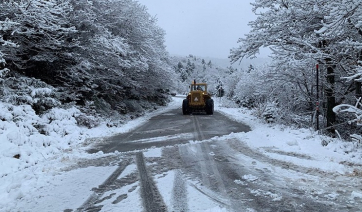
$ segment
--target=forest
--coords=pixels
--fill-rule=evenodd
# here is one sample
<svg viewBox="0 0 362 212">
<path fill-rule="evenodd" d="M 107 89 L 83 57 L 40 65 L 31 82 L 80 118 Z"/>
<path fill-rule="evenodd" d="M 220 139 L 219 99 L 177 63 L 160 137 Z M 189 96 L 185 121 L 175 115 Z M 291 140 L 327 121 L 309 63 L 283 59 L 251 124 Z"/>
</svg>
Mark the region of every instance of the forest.
<svg viewBox="0 0 362 212">
<path fill-rule="evenodd" d="M 234 73 L 235 77 L 231 79 L 234 87 L 229 95 L 240 103 L 259 108 L 259 114 L 274 120 L 280 121 L 286 124 L 295 124 L 305 127 L 314 127 L 323 133 L 329 134 L 333 136 L 341 136 L 347 139 L 350 135 L 354 139 L 361 141 L 360 133 L 361 115 L 361 94 L 362 24 L 361 20 L 362 14 L 362 2 L 357 0 L 324 0 L 320 1 L 310 0 L 279 0 L 275 1 L 257 0 L 252 4 L 254 13 L 258 15 L 257 19 L 249 23 L 252 29 L 244 38 L 238 39 L 239 46 L 231 48 L 230 61 L 236 62 L 244 58 L 254 57 L 262 46 L 271 48 L 273 62 L 267 67 L 248 73 Z M 317 85 L 317 69 L 319 85 Z M 317 128 L 317 120 L 321 121 Z"/>
<path fill-rule="evenodd" d="M 165 49 L 164 42 L 164 31 L 156 25 L 156 19 L 149 15 L 145 7 L 132 0 L 109 1 L 65 0 L 41 0 L 37 1 L 2 1 L 0 13 L 0 35 L 2 68 L 1 73 L 1 101 L 17 105 L 26 104 L 31 106 L 37 114 L 42 114 L 55 107 L 70 107 L 75 106 L 81 109 L 85 114 L 116 119 L 123 115 L 134 116 L 139 116 L 146 110 L 151 109 L 156 105 L 165 105 L 168 100 L 165 88 L 169 89 L 172 85 L 174 74 L 168 63 L 168 54 Z"/>
<path fill-rule="evenodd" d="M 263 118 L 268 122 L 318 129 L 324 134 L 362 141 L 360 128 L 362 113 L 361 107 L 362 43 L 362 2 L 358 0 L 256 0 L 252 5 L 257 18 L 249 24 L 252 30 L 230 47 L 230 62 L 235 64 L 246 58 L 252 58 L 258 55 L 260 48 L 271 48 L 272 62 L 268 64 L 252 65 L 248 68 L 218 67 L 212 62 L 193 55 L 178 57 L 169 55 L 165 46 L 165 31 L 157 25 L 157 19 L 147 12 L 147 8 L 132 0 L 5 0 L 0 2 L 0 99 L 3 109 L 10 111 L 13 106 L 29 105 L 37 116 L 44 116 L 54 108 L 77 108 L 81 112 L 75 117 L 78 124 L 91 128 L 102 120 L 108 120 L 110 125 L 116 125 L 127 119 L 133 119 L 170 101 L 169 91 L 175 90 L 180 93 L 186 92 L 187 85 L 194 79 L 208 82 L 212 93 L 217 94 L 221 87 L 224 91 L 224 98 L 232 99 L 238 106 L 252 109 L 258 117 Z M 0 119 L 10 121 L 12 118 L 0 113 Z M 42 131 L 41 126 L 34 124 L 36 130 Z M 319 84 L 317 87 L 317 63 Z"/>
</svg>

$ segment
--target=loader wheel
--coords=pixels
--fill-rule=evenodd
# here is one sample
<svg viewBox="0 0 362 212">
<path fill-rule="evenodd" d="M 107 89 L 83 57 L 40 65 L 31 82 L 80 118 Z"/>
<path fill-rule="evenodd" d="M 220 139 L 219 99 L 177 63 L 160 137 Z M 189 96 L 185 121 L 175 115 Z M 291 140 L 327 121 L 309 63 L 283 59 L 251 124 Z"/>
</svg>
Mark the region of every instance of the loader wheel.
<svg viewBox="0 0 362 212">
<path fill-rule="evenodd" d="M 190 113 L 189 108 L 189 104 L 187 99 L 185 99 L 183 100 L 182 109 L 183 115 L 189 115 Z"/>
<path fill-rule="evenodd" d="M 210 99 L 206 100 L 206 109 L 205 107 L 206 114 L 211 115 L 213 114 L 214 110 L 214 103 L 213 99 Z"/>
</svg>

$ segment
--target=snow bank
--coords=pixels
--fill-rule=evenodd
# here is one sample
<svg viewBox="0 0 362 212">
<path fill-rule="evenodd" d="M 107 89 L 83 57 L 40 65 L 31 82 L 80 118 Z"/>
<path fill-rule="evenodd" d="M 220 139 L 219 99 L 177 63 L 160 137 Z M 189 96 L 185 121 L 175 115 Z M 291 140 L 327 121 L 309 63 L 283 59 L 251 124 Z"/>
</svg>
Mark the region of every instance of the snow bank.
<svg viewBox="0 0 362 212">
<path fill-rule="evenodd" d="M 170 103 L 169 107 L 160 109 L 143 117 L 130 121 L 125 125 L 121 127 L 108 127 L 106 121 L 91 129 L 80 126 L 77 122 L 77 117 L 84 116 L 77 108 L 73 107 L 66 109 L 54 108 L 39 117 L 29 105 L 15 106 L 11 104 L 0 102 L 0 179 L 0 207 L 7 211 L 12 211 L 16 204 L 16 200 L 21 198 L 26 195 L 32 195 L 39 185 L 45 185 L 51 183 L 43 177 L 45 176 L 55 174 L 60 170 L 80 158 L 97 158 L 105 155 L 101 152 L 89 156 L 82 147 L 92 142 L 91 138 L 109 136 L 113 134 L 126 132 L 133 129 L 146 121 L 151 117 L 171 109 L 180 106 L 178 101 Z M 33 97 L 34 96 L 52 91 L 45 89 L 39 89 L 32 92 Z M 156 152 L 152 154 L 161 154 Z"/>
<path fill-rule="evenodd" d="M 34 110 L 28 105 L 15 106 L 7 103 L 0 102 L 0 144 L 2 148 L 0 150 L 0 168 L 1 172 L 0 179 L 0 198 L 6 203 L 12 204 L 14 200 L 20 198 L 32 189 L 32 184 L 37 182 L 40 177 L 41 173 L 45 171 L 45 164 L 49 161 L 54 160 L 54 156 L 60 156 L 62 152 L 69 148 L 71 148 L 80 143 L 87 137 L 82 128 L 77 126 L 75 116 L 81 112 L 77 109 L 71 108 L 67 110 L 56 108 L 41 116 L 36 115 Z"/>
<path fill-rule="evenodd" d="M 248 146 L 273 159 L 284 161 L 309 168 L 313 168 L 329 172 L 337 172 L 341 174 L 353 173 L 355 164 L 361 165 L 362 153 L 362 148 L 359 148 L 357 142 L 347 142 L 336 138 L 332 138 L 319 134 L 312 129 L 303 128 L 299 129 L 288 126 L 267 123 L 259 119 L 252 115 L 252 111 L 244 108 L 229 108 L 231 104 L 226 99 L 215 101 L 215 109 L 232 119 L 236 121 L 245 123 L 251 127 L 252 131 L 245 133 L 235 133 L 229 136 L 247 144 Z M 324 143 L 328 144 L 327 146 L 321 145 Z M 344 165 L 349 164 L 349 166 Z"/>
</svg>

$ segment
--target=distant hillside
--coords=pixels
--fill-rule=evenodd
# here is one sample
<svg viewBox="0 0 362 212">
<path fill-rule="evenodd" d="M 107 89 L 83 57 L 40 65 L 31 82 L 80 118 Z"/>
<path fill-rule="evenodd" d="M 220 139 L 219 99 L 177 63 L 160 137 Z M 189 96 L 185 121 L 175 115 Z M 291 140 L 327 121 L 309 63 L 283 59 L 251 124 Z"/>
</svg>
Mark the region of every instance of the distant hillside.
<svg viewBox="0 0 362 212">
<path fill-rule="evenodd" d="M 219 58 L 207 57 L 197 56 L 195 57 L 203 59 L 206 61 L 212 61 L 212 63 L 218 67 L 222 68 L 226 68 L 231 66 L 234 68 L 240 68 L 245 69 L 249 67 L 251 63 L 253 66 L 257 66 L 262 65 L 266 63 L 270 63 L 272 61 L 270 58 L 262 57 L 264 58 L 246 59 L 242 60 L 240 64 L 239 63 L 239 62 L 232 64 L 231 64 L 229 59 L 227 58 Z M 174 55 L 170 55 L 177 58 L 187 57 L 188 56 Z"/>
<path fill-rule="evenodd" d="M 271 59 L 269 58 L 264 58 L 246 59 L 242 60 L 240 64 L 239 63 L 239 62 L 232 64 L 231 64 L 229 59 L 212 58 L 208 57 L 204 57 L 205 60 L 208 61 L 210 60 L 215 64 L 220 67 L 224 68 L 232 66 L 234 68 L 240 68 L 245 69 L 249 67 L 251 63 L 254 66 L 256 66 L 271 62 Z"/>
<path fill-rule="evenodd" d="M 189 83 L 196 79 L 199 82 L 208 82 L 208 89 L 210 93 L 216 92 L 216 90 L 219 85 L 222 74 L 227 72 L 227 66 L 220 66 L 212 59 L 207 59 L 193 55 L 183 56 L 176 55 L 170 57 L 169 61 L 179 79 L 179 83 L 176 87 L 176 90 L 181 93 L 187 92 Z"/>
</svg>

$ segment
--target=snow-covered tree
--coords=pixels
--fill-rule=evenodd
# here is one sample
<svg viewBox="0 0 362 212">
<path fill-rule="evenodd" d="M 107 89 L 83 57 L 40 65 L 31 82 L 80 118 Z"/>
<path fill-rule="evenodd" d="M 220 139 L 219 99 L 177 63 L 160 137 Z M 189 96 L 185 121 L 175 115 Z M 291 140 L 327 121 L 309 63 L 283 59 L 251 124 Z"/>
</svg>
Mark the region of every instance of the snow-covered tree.
<svg viewBox="0 0 362 212">
<path fill-rule="evenodd" d="M 15 28 L 18 23 L 11 21 L 9 18 L 5 17 L 4 20 L 0 21 L 0 26 L 2 31 L 6 32 L 10 32 Z M 10 48 L 15 48 L 18 46 L 7 37 L 6 38 L 5 32 L 4 34 L 0 34 L 0 45 L 4 47 L 2 48 L 7 48 L 12 49 Z M 4 67 L 6 66 L 6 63 L 5 56 L 1 48 L 0 51 L 0 78 L 1 78 L 5 77 L 6 73 L 10 72 L 9 71 L 9 69 Z"/>
<path fill-rule="evenodd" d="M 339 1 L 335 0 L 333 1 L 329 1 L 326 7 L 330 11 L 323 22 L 323 27 L 317 31 L 318 35 L 327 39 L 336 41 L 332 44 L 334 45 L 328 44 L 331 46 L 330 51 L 333 52 L 337 62 L 337 67 L 342 70 L 341 77 L 346 80 L 344 84 L 349 84 L 350 90 L 355 90 L 355 99 L 358 99 L 357 104 L 354 106 L 347 107 L 348 104 L 353 104 L 354 99 L 350 98 L 353 101 L 345 101 L 349 97 L 344 96 L 340 106 L 336 106 L 334 110 L 337 114 L 344 112 L 347 113 L 355 113 L 357 120 L 360 116 L 360 110 L 357 108 L 361 106 L 359 102 L 362 95 L 361 87 L 362 77 L 362 24 L 361 20 L 362 14 L 362 5 L 361 1 L 355 0 L 345 0 Z M 348 109 L 341 109 L 346 108 Z"/>
<path fill-rule="evenodd" d="M 100 68 L 107 67 L 109 74 L 115 74 L 123 78 L 123 84 L 128 87 L 148 87 L 151 92 L 153 86 L 163 86 L 170 81 L 164 78 L 169 78 L 170 70 L 165 60 L 168 56 L 164 44 L 164 31 L 156 25 L 156 20 L 149 15 L 144 7 L 134 1 L 128 0 L 115 0 L 113 1 L 93 1 L 91 5 L 88 1 L 74 1 L 74 7 L 79 8 L 74 14 L 74 23 L 84 36 L 83 42 L 85 47 L 81 53 L 89 61 L 90 67 L 96 66 Z M 99 56 L 92 58 L 87 57 L 89 54 Z M 90 30 L 92 34 L 90 40 L 88 37 Z"/>
<path fill-rule="evenodd" d="M 168 54 L 164 45 L 164 31 L 157 26 L 157 20 L 149 15 L 146 8 L 134 0 L 95 0 L 91 1 L 83 0 L 25 0 L 23 1 L 1 1 L 0 6 L 0 34 L 2 38 L 1 42 L 14 42 L 17 48 L 8 46 L 1 49 L 6 68 L 18 74 L 41 79 L 59 89 L 59 99 L 64 103 L 74 102 L 79 105 L 93 108 L 115 110 L 121 113 L 138 112 L 142 111 L 142 107 L 154 107 L 138 105 L 148 105 L 136 102 L 147 101 L 163 105 L 168 97 L 161 94 L 166 89 L 170 88 L 175 77 L 167 60 Z M 14 22 L 11 28 L 5 27 L 8 22 Z"/>
<path fill-rule="evenodd" d="M 233 62 L 249 57 L 254 57 L 262 47 L 270 47 L 272 50 L 272 56 L 274 63 L 272 67 L 273 71 L 278 74 L 278 78 L 290 84 L 290 88 L 300 90 L 294 95 L 301 96 L 297 99 L 305 99 L 309 105 L 316 100 L 313 98 L 315 85 L 315 64 L 321 64 L 322 70 L 321 76 L 326 76 L 322 80 L 325 88 L 327 127 L 332 126 L 336 121 L 333 107 L 346 99 L 346 95 L 351 91 L 351 86 L 341 81 L 339 77 L 343 75 L 351 67 L 347 67 L 348 62 L 347 58 L 356 55 L 357 51 L 352 52 L 348 51 L 343 43 L 346 37 L 337 34 L 325 33 L 327 28 L 335 25 L 326 23 L 333 16 L 334 11 L 344 11 L 343 7 L 348 8 L 352 8 L 359 1 L 340 1 L 292 0 L 288 1 L 282 0 L 271 1 L 263 0 L 256 0 L 253 4 L 253 10 L 258 16 L 256 20 L 249 23 L 253 30 L 244 37 L 239 39 L 240 46 L 231 50 L 230 60 Z M 352 35 L 356 39 L 356 30 Z M 355 28 L 350 25 L 346 28 Z"/>
<path fill-rule="evenodd" d="M 362 3 L 357 0 L 345 0 L 341 1 L 330 1 L 328 5 L 330 13 L 324 18 L 323 27 L 319 30 L 317 32 L 320 36 L 338 38 L 339 42 L 335 44 L 336 51 L 338 51 L 338 55 L 340 63 L 339 65 L 345 70 L 344 77 L 348 77 L 349 80 L 354 79 L 358 82 L 361 75 L 362 59 L 362 24 L 361 20 L 362 14 Z"/>
<path fill-rule="evenodd" d="M 72 34 L 76 32 L 75 28 L 69 25 L 69 15 L 71 8 L 68 0 L 38 0 L 36 1 L 12 1 L 12 3 L 4 3 L 0 6 L 5 9 L 0 12 L 1 21 L 10 20 L 18 24 L 10 29 L 6 29 L 2 28 L 0 32 L 3 36 L 3 40 L 10 40 L 18 45 L 18 48 L 3 48 L 8 67 L 15 69 L 22 70 L 29 76 L 39 77 L 47 75 L 46 72 L 52 72 L 52 69 L 63 66 L 71 57 L 67 54 L 71 49 L 73 45 Z"/>
<path fill-rule="evenodd" d="M 226 73 L 226 69 L 219 67 L 215 65 L 211 67 L 205 64 L 205 59 L 201 58 L 191 55 L 185 57 L 177 57 L 175 56 L 171 58 L 170 62 L 174 68 L 173 69 L 175 73 L 179 76 L 179 81 L 181 81 L 180 86 L 182 86 L 177 89 L 181 92 L 186 92 L 189 85 L 195 80 L 198 82 L 203 82 L 208 83 L 208 91 L 214 94 L 217 94 L 218 88 L 222 83 L 221 81 L 224 77 L 224 73 Z M 208 62 L 211 63 L 211 60 Z"/>
</svg>

